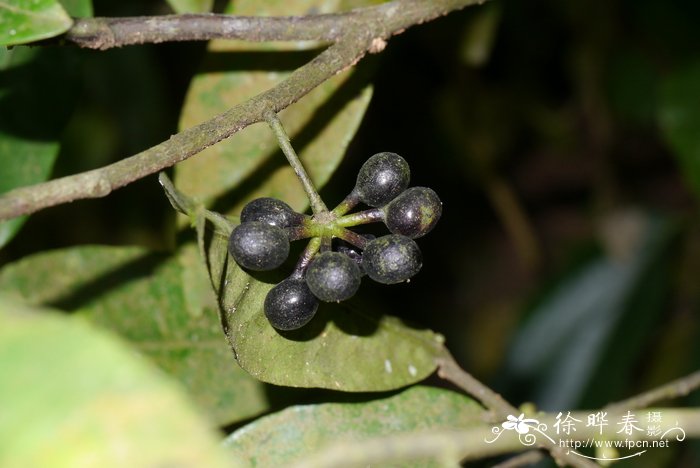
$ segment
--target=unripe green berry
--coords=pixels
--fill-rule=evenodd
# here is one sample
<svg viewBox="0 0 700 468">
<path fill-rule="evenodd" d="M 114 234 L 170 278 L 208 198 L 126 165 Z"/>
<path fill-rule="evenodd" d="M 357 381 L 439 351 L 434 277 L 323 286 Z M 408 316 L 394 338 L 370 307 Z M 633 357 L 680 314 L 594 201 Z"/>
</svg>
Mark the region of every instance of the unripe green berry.
<svg viewBox="0 0 700 468">
<path fill-rule="evenodd" d="M 355 189 L 361 202 L 373 207 L 383 206 L 405 190 L 410 180 L 410 169 L 408 163 L 399 155 L 389 152 L 384 152 L 373 155 L 365 162 L 358 173 Z"/>
<path fill-rule="evenodd" d="M 406 190 L 390 202 L 383 208 L 385 224 L 392 233 L 404 235 L 413 239 L 421 237 L 432 230 L 442 215 L 442 204 L 438 196 L 432 189 L 425 187 L 413 187 Z"/>
<path fill-rule="evenodd" d="M 312 293 L 321 301 L 330 302 L 342 301 L 350 298 L 356 293 L 360 285 L 361 273 L 357 263 L 344 253 L 327 251 L 317 255 L 310 263 L 306 272 L 306 281 Z"/>
<path fill-rule="evenodd" d="M 278 330 L 294 330 L 300 328 L 306 324 L 312 319 L 316 312 L 318 307 L 318 300 L 310 291 L 304 279 L 300 277 L 291 277 L 284 280 L 272 288 L 268 293 L 264 302 L 264 313 L 271 325 Z"/>
<path fill-rule="evenodd" d="M 387 284 L 393 284 L 408 280 L 418 272 L 422 265 L 422 256 L 418 245 L 411 239 L 402 235 L 393 234 L 380 237 L 368 243 L 363 252 L 363 266 L 365 271 L 370 278 L 380 283 Z"/>
<path fill-rule="evenodd" d="M 252 221 L 240 224 L 234 228 L 229 239 L 228 248 L 230 254 L 241 267 L 256 271 L 265 271 L 279 267 L 286 259 L 289 253 L 290 247 L 287 235 L 282 228 L 259 221 Z"/>
<path fill-rule="evenodd" d="M 241 223 L 253 221 L 259 221 L 274 225 L 282 228 L 300 224 L 305 216 L 294 211 L 289 205 L 282 201 L 271 197 L 261 197 L 253 200 L 244 206 L 240 217 Z"/>
</svg>

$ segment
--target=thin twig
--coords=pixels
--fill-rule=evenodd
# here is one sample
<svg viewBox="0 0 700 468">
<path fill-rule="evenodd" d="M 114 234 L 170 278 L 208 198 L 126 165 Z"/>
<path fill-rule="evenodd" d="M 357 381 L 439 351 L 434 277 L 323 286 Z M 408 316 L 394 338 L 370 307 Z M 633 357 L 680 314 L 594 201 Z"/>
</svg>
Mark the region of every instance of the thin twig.
<svg viewBox="0 0 700 468">
<path fill-rule="evenodd" d="M 651 390 L 630 398 L 607 405 L 605 408 L 611 411 L 622 410 L 630 410 L 647 407 L 655 402 L 677 398 L 687 395 L 700 387 L 700 370 L 681 378 L 673 381 Z"/>
<path fill-rule="evenodd" d="M 277 139 L 279 145 L 296 175 L 298 180 L 302 183 L 303 187 L 311 206 L 313 213 L 316 214 L 329 211 L 321 198 L 312 181 L 291 144 L 290 139 L 276 113 L 269 111 L 264 115 L 272 131 Z"/>
<path fill-rule="evenodd" d="M 522 413 L 495 392 L 462 369 L 447 349 L 443 347 L 443 352 L 437 360 L 438 366 L 438 377 L 451 382 L 479 401 L 491 412 L 491 416 L 496 420 L 505 421 L 509 415 L 515 416 Z M 541 447 L 547 449 L 555 460 L 561 465 L 569 465 L 574 467 L 585 468 L 597 467 L 598 465 L 587 460 L 573 455 L 566 449 L 545 439 L 538 442 Z"/>
<path fill-rule="evenodd" d="M 194 155 L 254 123 L 263 122 L 266 111 L 278 112 L 294 103 L 313 89 L 331 77 L 355 64 L 368 52 L 378 51 L 386 39 L 414 25 L 426 22 L 455 10 L 485 1 L 481 0 L 398 0 L 370 10 L 375 16 L 363 16 L 360 22 L 356 16 L 348 19 L 342 38 L 308 63 L 293 72 L 288 78 L 272 88 L 203 123 L 175 135 L 168 140 L 140 153 L 105 167 L 35 185 L 14 189 L 0 196 L 0 220 L 32 213 L 45 208 L 81 199 L 104 197 L 116 189 L 173 165 Z"/>
<path fill-rule="evenodd" d="M 521 413 L 498 394 L 472 376 L 461 368 L 446 348 L 438 361 L 438 375 L 439 377 L 452 383 L 481 402 L 487 409 L 491 411 L 493 420 L 505 420 L 508 415 L 515 415 Z"/>
</svg>

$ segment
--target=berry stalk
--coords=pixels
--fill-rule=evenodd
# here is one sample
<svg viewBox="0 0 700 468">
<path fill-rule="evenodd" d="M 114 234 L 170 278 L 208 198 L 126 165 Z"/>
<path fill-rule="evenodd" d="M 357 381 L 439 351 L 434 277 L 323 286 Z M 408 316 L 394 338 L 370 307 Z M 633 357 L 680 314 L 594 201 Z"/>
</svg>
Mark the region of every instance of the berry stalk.
<svg viewBox="0 0 700 468">
<path fill-rule="evenodd" d="M 319 250 L 321 246 L 321 237 L 313 237 L 309 242 L 300 257 L 295 267 L 291 277 L 302 278 L 309 264 L 313 258 Z"/>
<path fill-rule="evenodd" d="M 265 118 L 277 139 L 279 145 L 293 169 L 297 177 L 302 184 L 310 203 L 313 213 L 316 214 L 329 211 L 321 198 L 291 144 L 290 139 L 277 115 L 272 110 L 265 113 Z"/>
<path fill-rule="evenodd" d="M 369 242 L 369 240 L 363 236 L 353 231 L 344 228 L 338 232 L 337 237 L 345 241 L 362 250 L 364 250 Z"/>
<path fill-rule="evenodd" d="M 376 208 L 359 212 L 344 216 L 337 220 L 335 224 L 341 227 L 349 227 L 383 221 L 384 215 L 381 209 Z"/>
<path fill-rule="evenodd" d="M 341 203 L 332 210 L 332 213 L 337 216 L 340 217 L 344 215 L 354 208 L 360 202 L 360 198 L 359 194 L 355 188 L 345 198 Z"/>
</svg>

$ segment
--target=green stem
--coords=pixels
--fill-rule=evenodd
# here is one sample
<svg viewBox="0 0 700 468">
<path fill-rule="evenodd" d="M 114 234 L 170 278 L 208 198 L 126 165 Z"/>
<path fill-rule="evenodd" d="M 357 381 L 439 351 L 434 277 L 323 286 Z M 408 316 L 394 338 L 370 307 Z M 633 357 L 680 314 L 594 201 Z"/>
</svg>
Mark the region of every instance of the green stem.
<svg viewBox="0 0 700 468">
<path fill-rule="evenodd" d="M 320 252 L 330 252 L 332 249 L 332 237 L 329 235 L 325 235 L 321 237 L 321 241 Z"/>
<path fill-rule="evenodd" d="M 279 145 L 293 169 L 297 177 L 302 184 L 310 203 L 313 213 L 316 214 L 329 211 L 322 200 L 291 144 L 288 136 L 280 120 L 275 112 L 271 110 L 265 113 L 265 118 L 277 139 Z"/>
<path fill-rule="evenodd" d="M 361 235 L 353 231 L 344 228 L 337 233 L 337 237 L 345 241 L 362 250 L 364 250 L 369 242 L 369 240 Z"/>
<path fill-rule="evenodd" d="M 214 226 L 216 231 L 227 237 L 231 234 L 232 230 L 238 225 L 222 215 L 216 212 L 204 209 L 202 210 L 204 218 L 211 222 Z"/>
<path fill-rule="evenodd" d="M 294 226 L 285 228 L 285 232 L 286 232 L 290 242 L 307 238 L 315 237 L 315 233 L 310 230 L 307 226 L 303 225 L 301 226 Z"/>
<path fill-rule="evenodd" d="M 336 226 L 349 227 L 365 224 L 383 221 L 384 217 L 384 214 L 382 210 L 378 208 L 373 208 L 375 209 L 366 210 L 342 217 L 335 222 Z"/>
<path fill-rule="evenodd" d="M 340 217 L 344 215 L 352 209 L 360 202 L 359 195 L 355 189 L 353 189 L 350 194 L 348 194 L 342 202 L 332 210 L 332 213 L 337 216 Z"/>
<path fill-rule="evenodd" d="M 298 261 L 292 274 L 292 276 L 297 277 L 303 277 L 304 274 L 310 262 L 319 250 L 321 246 L 321 237 L 315 237 L 310 240 Z"/>
</svg>

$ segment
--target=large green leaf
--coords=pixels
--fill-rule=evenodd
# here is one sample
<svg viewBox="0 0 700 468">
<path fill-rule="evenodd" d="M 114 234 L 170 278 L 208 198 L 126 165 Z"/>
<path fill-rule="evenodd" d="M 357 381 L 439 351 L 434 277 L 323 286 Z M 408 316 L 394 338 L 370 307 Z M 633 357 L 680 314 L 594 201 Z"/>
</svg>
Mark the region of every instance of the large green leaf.
<svg viewBox="0 0 700 468">
<path fill-rule="evenodd" d="M 174 11 L 179 14 L 190 13 L 201 13 L 210 12 L 214 4 L 214 0 L 167 0 L 169 4 Z"/>
<path fill-rule="evenodd" d="M 155 368 L 114 337 L 77 319 L 34 309 L 0 296 L 0 399 L 2 406 L 0 413 L 0 465 L 8 467 L 56 467 L 96 466 L 107 467 L 138 466 L 218 467 L 231 466 L 234 460 L 226 461 L 215 435 L 198 415 L 179 387 Z"/>
<path fill-rule="evenodd" d="M 68 311 L 79 311 L 85 317 L 128 338 L 134 345 L 184 384 L 197 403 L 206 410 L 214 422 L 224 424 L 254 416 L 269 409 L 263 385 L 241 370 L 231 358 L 230 351 L 221 332 L 216 310 L 216 303 L 205 271 L 196 249 L 171 257 L 137 248 L 87 246 L 42 253 L 25 258 L 0 270 L 0 290 L 17 294 L 34 304 L 49 305 Z M 185 290 L 180 285 L 184 282 L 190 286 Z"/>
<path fill-rule="evenodd" d="M 263 313 L 263 303 L 267 293 L 275 283 L 282 279 L 280 274 L 269 274 L 254 279 L 229 258 L 227 248 L 228 238 L 234 223 L 218 214 L 205 210 L 172 186 L 167 176 L 161 173 L 161 182 L 174 208 L 194 220 L 200 251 L 205 259 L 214 288 L 219 296 L 221 323 L 238 363 L 246 370 L 259 379 L 274 384 L 298 387 L 318 387 L 349 391 L 375 391 L 395 389 L 422 380 L 436 368 L 435 358 L 440 354 L 443 338 L 428 330 L 417 330 L 406 325 L 396 318 L 375 313 L 354 303 L 322 304 L 311 323 L 296 331 L 281 333 L 272 328 Z"/>
<path fill-rule="evenodd" d="M 304 455 L 310 454 L 332 442 L 355 441 L 409 432 L 436 430 L 462 429 L 485 425 L 482 408 L 468 397 L 450 391 L 427 387 L 415 386 L 393 396 L 362 403 L 330 403 L 291 407 L 280 412 L 261 418 L 231 434 L 225 441 L 225 445 L 231 452 L 235 460 L 247 462 L 245 466 L 285 466 L 295 462 L 303 462 Z M 436 461 L 434 465 L 424 459 L 404 466 L 445 466 Z"/>
<path fill-rule="evenodd" d="M 57 0 L 1 0 L 0 5 L 0 46 L 22 44 L 52 37 L 60 34 L 69 29 L 72 24 L 72 20 Z"/>
<path fill-rule="evenodd" d="M 0 47 L 0 134 L 0 166 L 2 170 L 0 177 L 0 194 L 14 188 L 44 181 L 49 177 L 59 151 L 59 137 L 72 112 L 76 100 L 80 76 L 79 61 L 75 50 L 16 47 L 10 50 Z M 0 221 L 0 247 L 4 246 L 17 232 L 26 218 L 18 218 L 8 221 Z"/>
<path fill-rule="evenodd" d="M 229 342 L 241 367 L 265 382 L 296 387 L 318 387 L 349 391 L 376 391 L 394 389 L 422 380 L 436 369 L 435 357 L 440 353 L 442 337 L 428 330 L 419 330 L 409 327 L 396 318 L 372 312 L 356 303 L 322 304 L 312 322 L 295 332 L 280 334 L 270 325 L 263 313 L 263 302 L 268 292 L 281 277 L 252 278 L 228 257 L 227 247 L 228 231 L 217 229 L 205 232 L 208 223 L 198 222 L 200 246 L 206 257 L 213 285 L 219 295 L 221 320 Z"/>
<path fill-rule="evenodd" d="M 662 86 L 660 104 L 659 119 L 663 135 L 670 145 L 679 163 L 686 180 L 696 196 L 700 197 L 700 85 L 700 62 L 696 62 L 692 66 L 678 70 L 665 79 Z"/>
</svg>

